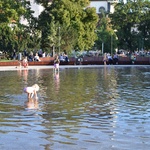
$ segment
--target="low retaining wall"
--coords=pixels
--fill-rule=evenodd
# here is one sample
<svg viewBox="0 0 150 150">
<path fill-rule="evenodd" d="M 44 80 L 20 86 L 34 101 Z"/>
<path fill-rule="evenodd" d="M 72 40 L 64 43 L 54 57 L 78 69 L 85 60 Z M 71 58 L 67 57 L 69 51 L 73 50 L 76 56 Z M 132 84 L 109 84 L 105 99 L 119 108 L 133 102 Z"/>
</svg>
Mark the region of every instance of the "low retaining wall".
<svg viewBox="0 0 150 150">
<path fill-rule="evenodd" d="M 6 62 L 0 62 L 0 66 L 19 66 L 20 65 L 19 61 L 10 61 Z"/>
<path fill-rule="evenodd" d="M 69 62 L 62 62 L 61 60 L 60 65 L 103 65 L 103 57 L 89 57 L 79 58 L 77 59 L 73 57 L 70 57 L 69 60 Z M 40 57 L 41 61 L 37 61 L 29 62 L 29 66 L 44 65 L 53 65 L 54 63 L 54 58 L 52 57 L 43 57 L 45 58 L 41 58 Z M 134 60 L 134 64 L 139 65 L 150 65 L 150 57 L 143 57 L 137 56 L 135 62 Z M 132 65 L 133 63 L 131 59 L 129 58 L 131 57 L 119 57 L 118 64 L 119 65 Z M 16 60 L 15 61 L 1 62 L 0 61 L 0 66 L 19 66 L 21 62 Z"/>
<path fill-rule="evenodd" d="M 103 62 L 103 57 L 85 57 L 82 59 L 81 57 L 81 63 L 79 64 L 84 65 L 101 65 L 105 64 Z M 134 64 L 139 65 L 150 65 L 150 57 L 147 57 L 137 56 L 135 62 L 134 60 Z M 132 65 L 133 63 L 133 62 L 130 57 L 119 57 L 118 60 L 118 65 Z"/>
<path fill-rule="evenodd" d="M 141 65 L 145 64 L 143 65 L 150 65 L 150 57 L 143 57 L 137 56 L 135 62 L 135 64 Z"/>
<path fill-rule="evenodd" d="M 99 65 L 103 65 L 103 57 L 83 57 L 85 58 L 81 58 L 81 64 L 84 65 L 96 65 L 94 64 Z"/>
</svg>

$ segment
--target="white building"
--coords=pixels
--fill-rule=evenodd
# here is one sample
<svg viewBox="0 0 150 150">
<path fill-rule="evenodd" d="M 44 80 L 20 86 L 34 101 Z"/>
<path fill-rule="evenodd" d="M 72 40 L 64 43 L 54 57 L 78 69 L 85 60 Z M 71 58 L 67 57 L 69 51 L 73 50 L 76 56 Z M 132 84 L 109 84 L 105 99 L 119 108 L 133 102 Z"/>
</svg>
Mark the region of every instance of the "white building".
<svg viewBox="0 0 150 150">
<path fill-rule="evenodd" d="M 100 14 L 102 9 L 104 12 L 113 13 L 114 11 L 114 3 L 118 3 L 118 0 L 90 0 L 90 7 L 95 7 L 96 9 L 96 13 L 99 14 Z"/>
</svg>

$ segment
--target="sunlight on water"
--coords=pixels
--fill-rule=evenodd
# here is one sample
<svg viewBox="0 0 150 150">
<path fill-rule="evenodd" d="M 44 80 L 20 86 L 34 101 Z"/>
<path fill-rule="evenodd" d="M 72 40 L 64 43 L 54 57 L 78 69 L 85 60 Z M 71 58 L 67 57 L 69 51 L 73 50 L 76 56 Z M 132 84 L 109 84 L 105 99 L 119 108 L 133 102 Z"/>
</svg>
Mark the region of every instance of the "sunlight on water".
<svg viewBox="0 0 150 150">
<path fill-rule="evenodd" d="M 150 86 L 149 82 L 150 74 L 150 66 L 133 67 L 109 66 L 105 67 L 103 66 L 98 68 L 80 68 L 60 69 L 59 73 L 54 74 L 52 69 L 22 70 L 0 72 L 0 78 L 1 82 L 0 87 L 0 137 L 1 141 L 0 145 L 0 149 L 7 150 L 19 149 L 22 150 L 26 149 L 55 150 L 64 150 L 68 149 L 75 150 L 83 149 L 90 150 L 122 150 L 139 149 L 148 150 L 150 146 L 149 142 L 150 140 Z M 36 101 L 32 99 L 28 101 L 27 96 L 23 91 L 24 87 L 33 85 L 36 82 L 40 87 L 38 94 L 39 99 Z"/>
</svg>

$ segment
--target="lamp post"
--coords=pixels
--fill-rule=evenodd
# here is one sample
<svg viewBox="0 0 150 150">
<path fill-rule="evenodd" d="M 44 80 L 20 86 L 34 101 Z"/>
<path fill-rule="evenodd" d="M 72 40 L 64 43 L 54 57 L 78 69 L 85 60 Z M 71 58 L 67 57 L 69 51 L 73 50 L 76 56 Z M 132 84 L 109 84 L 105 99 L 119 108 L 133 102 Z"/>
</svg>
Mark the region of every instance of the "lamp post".
<svg viewBox="0 0 150 150">
<path fill-rule="evenodd" d="M 59 46 L 58 44 L 59 48 L 58 46 L 59 50 L 59 55 L 60 53 L 60 26 L 59 28 L 59 32 L 58 30 L 59 34 Z"/>
<path fill-rule="evenodd" d="M 111 35 L 111 57 L 113 54 L 113 34 L 114 36 L 116 31 L 117 33 L 117 30 L 113 30 L 113 33 Z"/>
<path fill-rule="evenodd" d="M 102 42 L 102 55 L 104 52 L 104 42 Z"/>
<path fill-rule="evenodd" d="M 113 34 L 111 34 L 111 55 L 112 57 L 113 45 Z"/>
</svg>

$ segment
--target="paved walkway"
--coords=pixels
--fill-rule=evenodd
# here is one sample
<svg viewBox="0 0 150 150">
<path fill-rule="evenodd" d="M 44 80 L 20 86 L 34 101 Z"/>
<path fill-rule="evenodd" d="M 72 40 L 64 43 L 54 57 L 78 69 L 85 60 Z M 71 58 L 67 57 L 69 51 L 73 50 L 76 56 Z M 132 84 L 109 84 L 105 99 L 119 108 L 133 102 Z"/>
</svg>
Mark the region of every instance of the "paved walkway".
<svg viewBox="0 0 150 150">
<path fill-rule="evenodd" d="M 7 71 L 18 70 L 22 69 L 20 70 L 24 70 L 29 69 L 27 70 L 36 69 L 53 69 L 54 68 L 53 65 L 47 66 L 41 65 L 43 66 L 28 66 L 28 68 L 22 68 L 24 67 L 19 68 L 21 67 L 11 66 L 2 66 L 0 67 L 0 71 Z M 88 67 L 101 67 L 99 66 L 104 67 L 103 65 L 60 65 L 60 69 L 63 68 L 81 68 L 85 67 L 83 68 Z"/>
<path fill-rule="evenodd" d="M 22 68 L 24 67 L 19 68 L 21 67 L 11 66 L 2 66 L 0 67 L 0 71 L 7 71 L 18 70 L 22 69 L 20 70 L 24 70 L 29 69 L 27 70 L 36 69 L 53 69 L 53 66 L 52 65 L 48 66 L 47 66 L 41 65 L 43 66 L 28 66 L 28 68 Z M 104 65 L 60 65 L 60 69 L 63 68 L 89 68 L 93 67 L 97 68 L 104 67 Z M 133 67 L 137 66 L 141 66 L 145 67 L 143 66 L 149 66 L 150 68 L 150 65 L 106 65 L 106 67 L 130 67 L 128 66 Z"/>
</svg>

